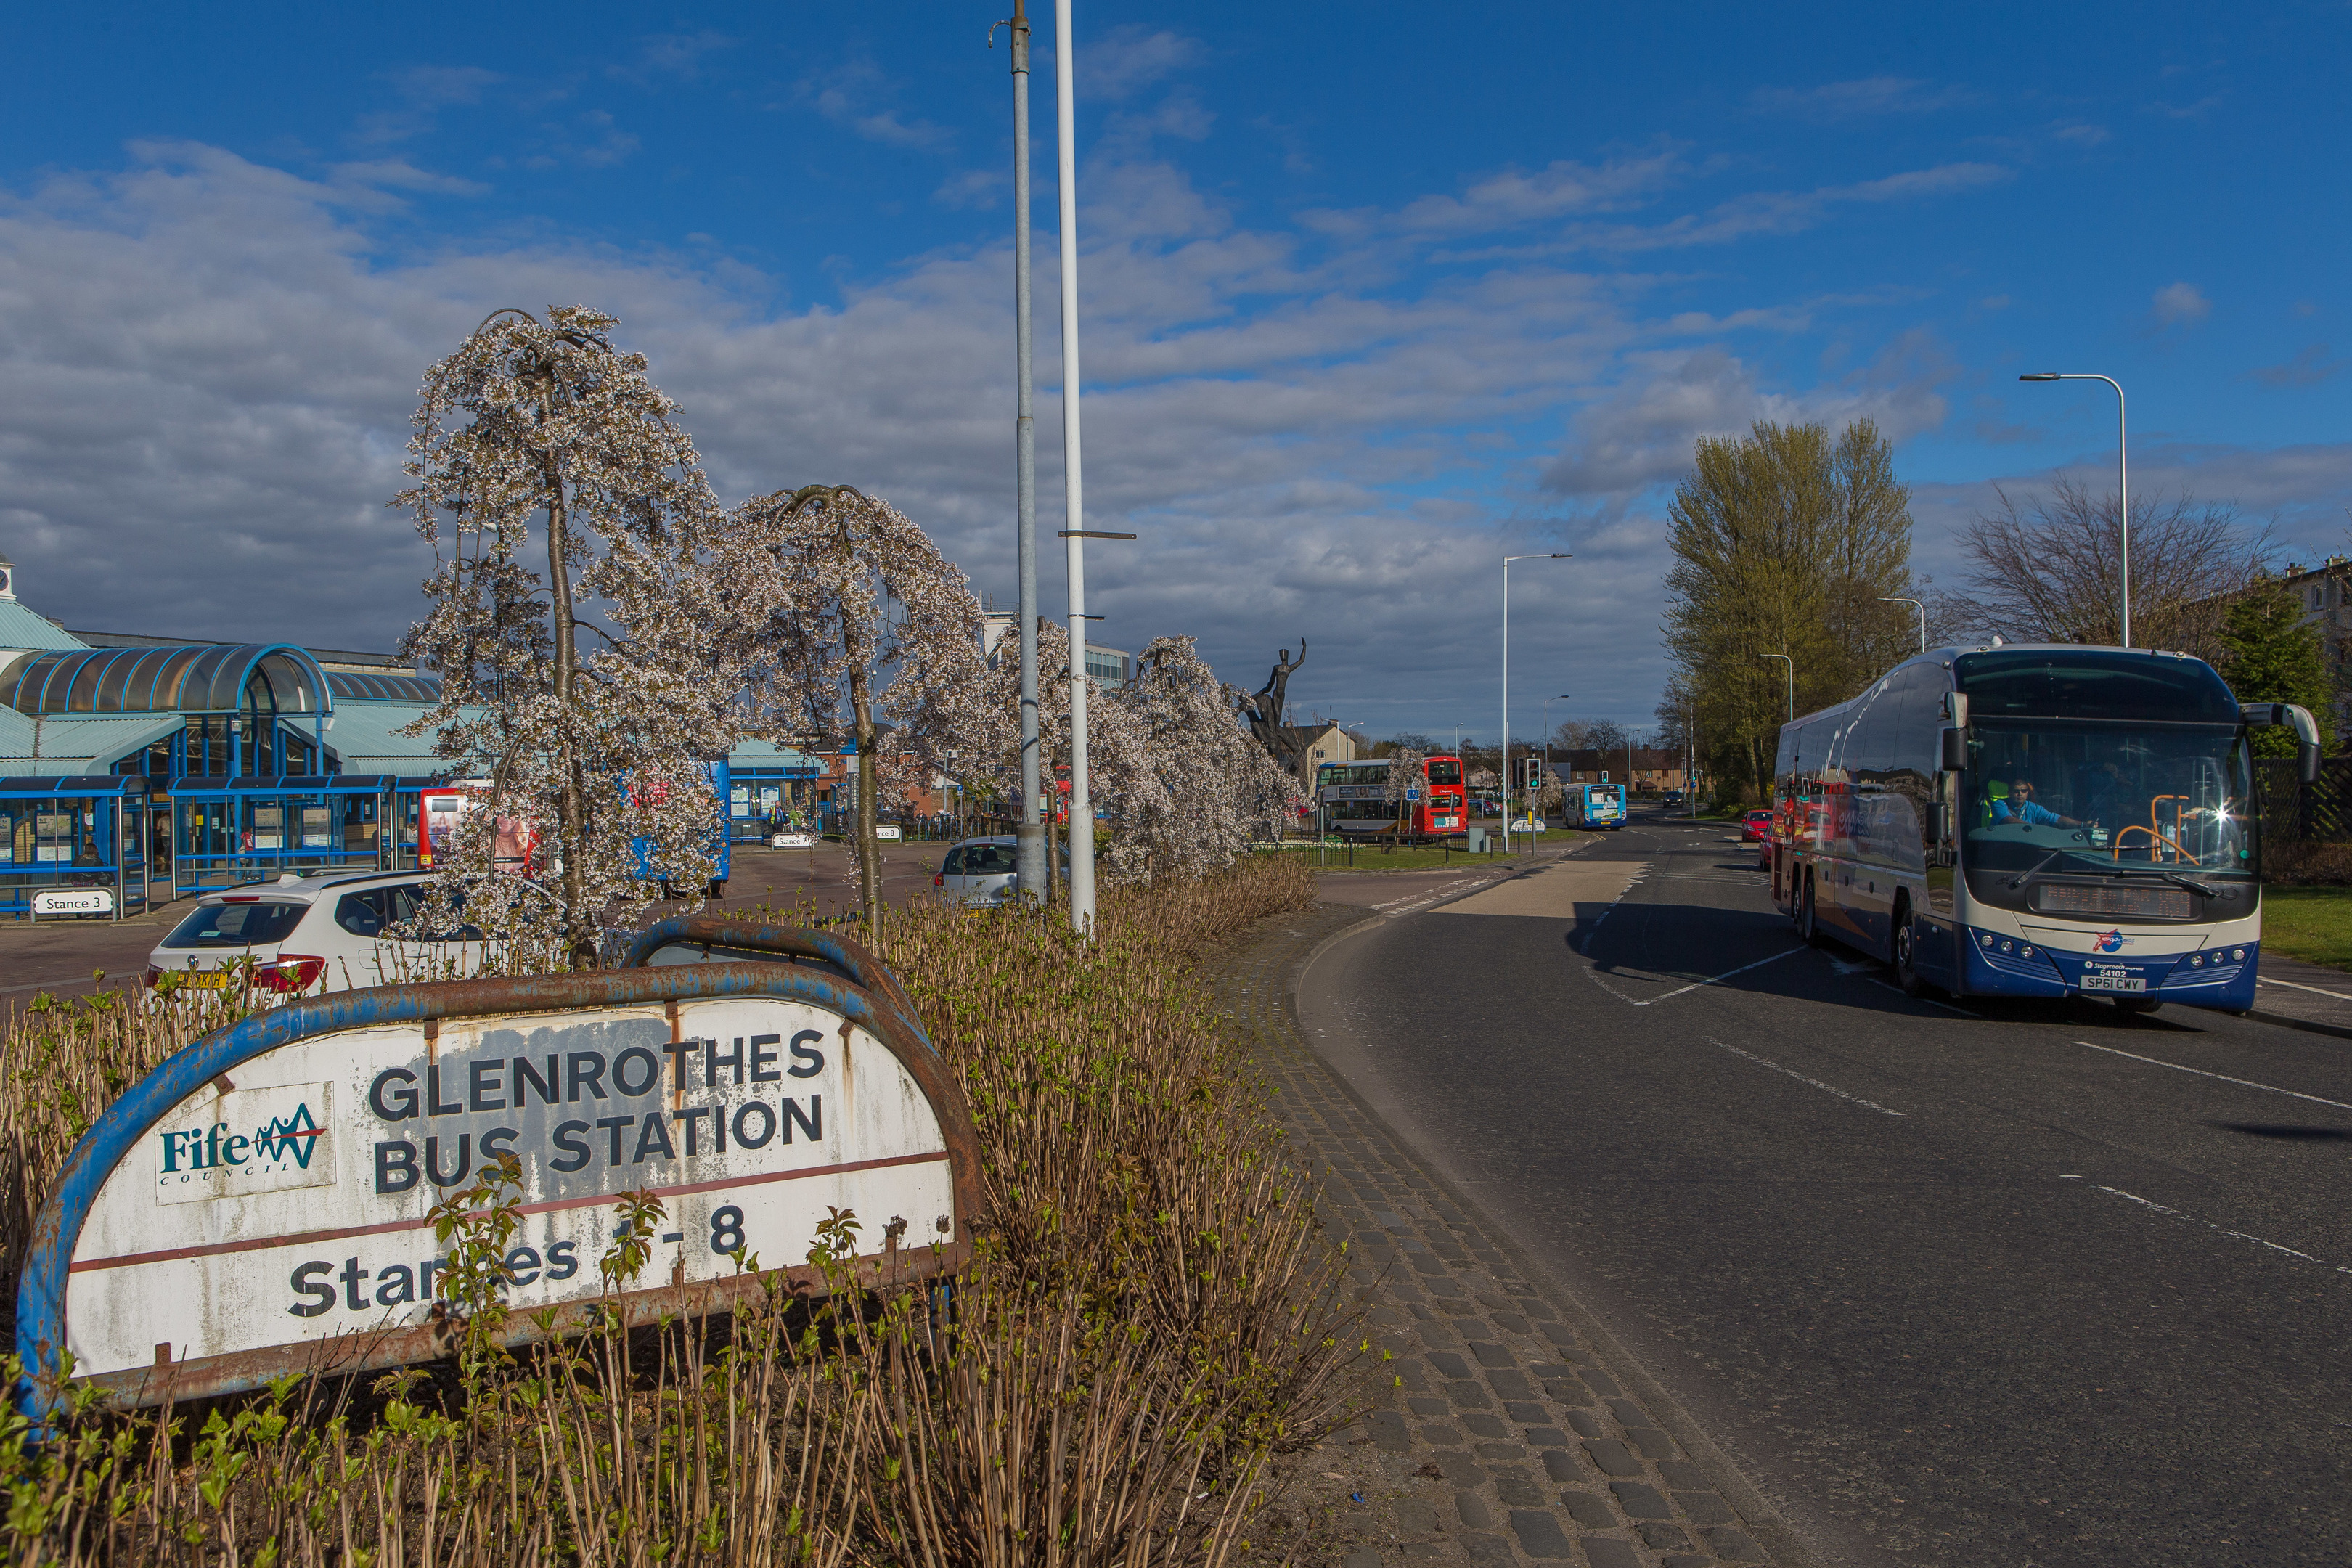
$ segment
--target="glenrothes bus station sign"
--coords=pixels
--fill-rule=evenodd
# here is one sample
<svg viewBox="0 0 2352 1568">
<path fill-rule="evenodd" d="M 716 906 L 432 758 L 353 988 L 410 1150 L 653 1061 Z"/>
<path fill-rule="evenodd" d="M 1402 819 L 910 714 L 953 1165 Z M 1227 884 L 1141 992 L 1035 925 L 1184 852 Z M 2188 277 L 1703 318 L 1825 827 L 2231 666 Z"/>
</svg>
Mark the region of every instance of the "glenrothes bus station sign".
<svg viewBox="0 0 2352 1568">
<path fill-rule="evenodd" d="M 961 1266 L 977 1196 L 977 1153 L 968 1108 L 897 982 L 856 944 L 814 932 L 696 919 L 667 922 L 636 943 L 629 968 L 591 973 L 379 988 L 294 1004 L 213 1034 L 174 1056 L 114 1104 L 78 1145 L 37 1224 L 18 1300 L 18 1348 L 40 1404 L 53 1401 L 60 1351 L 121 1405 L 239 1390 L 287 1371 L 344 1373 L 430 1359 L 446 1352 L 432 1208 L 510 1153 L 523 1175 L 509 1291 L 510 1338 L 538 1336 L 531 1315 L 551 1307 L 560 1333 L 599 1300 L 631 1316 L 711 1311 L 765 1287 L 733 1255 L 757 1253 L 769 1273 L 804 1257 L 830 1207 L 856 1211 L 869 1278 L 914 1278 Z M 642 1192 L 663 1205 L 649 1263 L 624 1293 L 613 1295 L 597 1265 L 614 1241 L 619 1195 Z"/>
</svg>

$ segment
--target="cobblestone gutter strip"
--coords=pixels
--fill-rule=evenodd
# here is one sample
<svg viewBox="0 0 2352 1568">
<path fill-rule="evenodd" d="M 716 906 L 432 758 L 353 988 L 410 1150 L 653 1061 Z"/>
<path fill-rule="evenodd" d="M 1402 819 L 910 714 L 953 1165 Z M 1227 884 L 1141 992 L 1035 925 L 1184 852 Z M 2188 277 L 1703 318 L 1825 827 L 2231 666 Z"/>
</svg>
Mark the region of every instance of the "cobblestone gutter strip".
<svg viewBox="0 0 2352 1568">
<path fill-rule="evenodd" d="M 1296 1150 L 1322 1175 L 1328 1221 L 1350 1241 L 1351 1281 L 1380 1347 L 1394 1356 L 1368 1381 L 1358 1422 L 1328 1449 L 1333 1464 L 1347 1446 L 1370 1449 L 1354 1470 L 1387 1496 L 1355 1495 L 1376 1539 L 1347 1554 L 1344 1568 L 1375 1568 L 1403 1558 L 1466 1562 L 1486 1568 L 1580 1561 L 1593 1568 L 1695 1568 L 1728 1561 L 1810 1568 L 1812 1561 L 1771 1509 L 1589 1313 L 1538 1273 L 1489 1220 L 1420 1162 L 1306 1044 L 1294 1011 L 1297 978 L 1313 952 L 1376 912 L 1330 904 L 1272 921 L 1234 943 L 1211 967 L 1220 1005 L 1248 1038 Z"/>
</svg>

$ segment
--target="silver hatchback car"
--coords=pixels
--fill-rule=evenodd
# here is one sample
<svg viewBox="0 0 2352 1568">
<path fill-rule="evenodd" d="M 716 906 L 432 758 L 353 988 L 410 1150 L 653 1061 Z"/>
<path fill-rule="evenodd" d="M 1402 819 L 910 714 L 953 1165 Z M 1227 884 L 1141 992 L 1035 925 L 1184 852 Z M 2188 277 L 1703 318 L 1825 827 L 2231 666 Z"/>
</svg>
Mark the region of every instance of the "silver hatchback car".
<svg viewBox="0 0 2352 1568">
<path fill-rule="evenodd" d="M 1017 839 L 1008 835 L 961 840 L 950 849 L 933 882 L 942 900 L 953 906 L 972 909 L 999 907 L 1012 901 L 1018 894 Z M 1061 858 L 1061 870 L 1066 879 L 1069 862 L 1066 854 Z"/>
</svg>

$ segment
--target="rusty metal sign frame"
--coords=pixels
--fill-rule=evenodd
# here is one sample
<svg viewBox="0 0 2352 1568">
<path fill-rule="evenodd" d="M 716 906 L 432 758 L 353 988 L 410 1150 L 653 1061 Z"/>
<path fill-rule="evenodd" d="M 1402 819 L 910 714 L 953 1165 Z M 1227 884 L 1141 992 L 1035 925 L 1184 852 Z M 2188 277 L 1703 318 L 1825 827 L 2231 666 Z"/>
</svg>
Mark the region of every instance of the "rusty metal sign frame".
<svg viewBox="0 0 2352 1568">
<path fill-rule="evenodd" d="M 955 1273 L 968 1259 L 982 1191 L 980 1146 L 969 1106 L 953 1073 L 931 1045 L 897 978 L 861 945 L 818 932 L 693 917 L 659 924 L 631 949 L 635 959 L 677 939 L 816 961 L 813 963 L 717 963 L 379 987 L 294 1002 L 211 1034 L 177 1052 L 112 1103 L 73 1150 L 35 1225 L 17 1296 L 16 1351 L 26 1373 L 19 1401 L 37 1415 L 63 1403 L 57 1371 L 65 1340 L 69 1266 L 81 1227 L 107 1179 L 159 1121 L 206 1085 L 267 1051 L 317 1035 L 388 1025 L 552 1013 L 702 1000 L 771 996 L 824 1006 L 871 1032 L 908 1070 L 937 1115 L 950 1168 L 958 1229 L 942 1242 L 886 1246 L 852 1262 L 859 1278 L 876 1287 Z M 436 1360 L 453 1350 L 456 1325 L 431 1322 L 119 1371 L 79 1380 L 103 1388 L 108 1404 L 127 1407 L 250 1390 L 288 1373 L 337 1376 Z M 667 1316 L 702 1316 L 762 1299 L 774 1282 L 794 1295 L 824 1291 L 820 1271 L 803 1264 L 691 1284 L 676 1283 L 611 1293 L 555 1308 L 545 1333 L 530 1315 L 516 1313 L 499 1340 L 510 1346 L 583 1332 L 608 1313 L 632 1327 Z"/>
</svg>

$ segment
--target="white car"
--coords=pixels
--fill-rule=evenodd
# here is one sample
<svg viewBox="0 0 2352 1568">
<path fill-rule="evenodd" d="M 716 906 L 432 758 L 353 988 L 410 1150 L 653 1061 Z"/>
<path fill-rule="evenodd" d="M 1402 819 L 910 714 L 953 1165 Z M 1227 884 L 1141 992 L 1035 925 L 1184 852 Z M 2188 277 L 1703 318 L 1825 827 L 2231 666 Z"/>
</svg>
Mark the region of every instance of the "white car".
<svg viewBox="0 0 2352 1568">
<path fill-rule="evenodd" d="M 1014 900 L 1018 889 L 1017 838 L 1008 835 L 963 840 L 951 847 L 933 881 L 943 901 L 952 905 L 971 909 L 1000 907 Z M 1065 882 L 1068 872 L 1068 860 L 1066 853 L 1059 863 Z"/>
<path fill-rule="evenodd" d="M 207 894 L 151 952 L 145 983 L 154 988 L 167 973 L 178 976 L 178 988 L 216 992 L 238 985 L 240 967 L 250 963 L 250 984 L 255 993 L 289 996 L 421 981 L 467 977 L 482 972 L 494 946 L 477 927 L 462 922 L 462 890 L 457 900 L 459 922 L 424 940 L 404 939 L 388 929 L 415 917 L 435 879 L 431 873 L 330 873 L 288 876 Z"/>
</svg>

